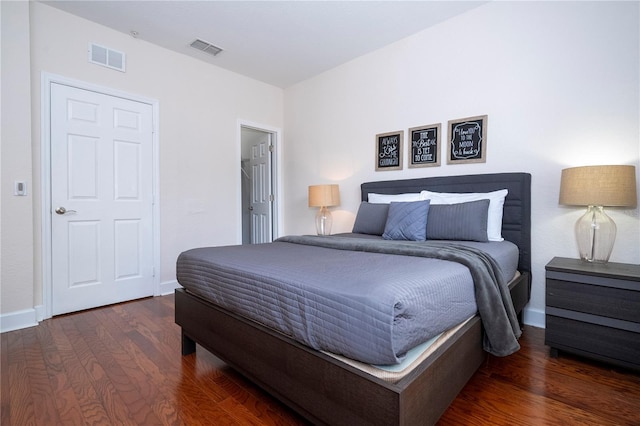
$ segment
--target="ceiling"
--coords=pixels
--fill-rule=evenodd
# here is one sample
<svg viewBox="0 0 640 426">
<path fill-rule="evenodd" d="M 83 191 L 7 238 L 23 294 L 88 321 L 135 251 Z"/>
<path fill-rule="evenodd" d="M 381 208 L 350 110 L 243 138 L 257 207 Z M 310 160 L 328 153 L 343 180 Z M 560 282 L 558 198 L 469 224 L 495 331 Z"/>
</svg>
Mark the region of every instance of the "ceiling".
<svg viewBox="0 0 640 426">
<path fill-rule="evenodd" d="M 299 82 L 465 12 L 486 2 L 482 1 L 190 1 L 183 0 L 165 1 L 77 1 L 42 1 L 41 2 L 127 34 L 136 31 L 137 38 L 267 83 L 284 88 Z M 189 46 L 196 39 L 201 39 L 223 49 L 216 57 Z M 91 40 L 99 44 L 101 40 Z"/>
</svg>

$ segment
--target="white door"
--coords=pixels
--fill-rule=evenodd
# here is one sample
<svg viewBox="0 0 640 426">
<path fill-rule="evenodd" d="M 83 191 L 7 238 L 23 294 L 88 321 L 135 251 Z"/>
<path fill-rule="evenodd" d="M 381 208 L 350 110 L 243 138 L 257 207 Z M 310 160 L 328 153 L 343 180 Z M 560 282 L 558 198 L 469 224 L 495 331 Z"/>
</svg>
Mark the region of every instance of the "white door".
<svg viewBox="0 0 640 426">
<path fill-rule="evenodd" d="M 250 201 L 251 223 L 251 243 L 254 244 L 272 242 L 272 217 L 271 170 L 270 157 L 271 135 L 266 133 L 261 140 L 252 144 L 249 164 L 251 172 L 251 197 Z"/>
<path fill-rule="evenodd" d="M 52 314 L 55 315 L 153 295 L 153 258 L 152 105 L 59 84 L 51 84 L 51 152 Z"/>
</svg>

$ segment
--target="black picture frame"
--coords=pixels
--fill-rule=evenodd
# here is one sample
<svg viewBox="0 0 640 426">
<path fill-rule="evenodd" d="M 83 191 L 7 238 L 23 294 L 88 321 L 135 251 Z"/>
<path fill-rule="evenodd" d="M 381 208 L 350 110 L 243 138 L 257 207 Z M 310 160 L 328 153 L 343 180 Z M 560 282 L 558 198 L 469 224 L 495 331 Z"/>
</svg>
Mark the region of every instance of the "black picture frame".
<svg viewBox="0 0 640 426">
<path fill-rule="evenodd" d="M 382 133 L 376 135 L 376 160 L 375 171 L 401 170 L 403 167 L 403 153 L 402 148 L 404 136 L 404 131 L 393 131 L 395 132 Z"/>
<path fill-rule="evenodd" d="M 441 162 L 441 123 L 415 127 L 408 129 L 408 135 L 409 139 L 408 144 L 408 168 L 414 168 L 440 166 Z"/>
<path fill-rule="evenodd" d="M 449 131 L 448 138 L 448 147 L 447 164 L 478 163 L 486 162 L 487 133 L 488 115 L 483 115 L 448 121 L 448 127 Z"/>
</svg>

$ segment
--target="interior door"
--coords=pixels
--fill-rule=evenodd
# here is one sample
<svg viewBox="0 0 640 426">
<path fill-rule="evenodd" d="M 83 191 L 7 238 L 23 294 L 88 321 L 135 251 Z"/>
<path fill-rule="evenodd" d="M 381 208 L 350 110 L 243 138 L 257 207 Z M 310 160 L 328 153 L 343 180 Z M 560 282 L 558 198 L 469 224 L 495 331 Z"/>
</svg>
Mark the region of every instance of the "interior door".
<svg viewBox="0 0 640 426">
<path fill-rule="evenodd" d="M 249 208 L 251 220 L 251 243 L 254 244 L 272 242 L 272 207 L 270 149 L 271 143 L 271 135 L 266 133 L 263 138 L 251 145 L 251 149 L 249 165 L 251 172 L 251 195 Z"/>
<path fill-rule="evenodd" d="M 60 314 L 153 295 L 153 260 L 152 123 L 152 105 L 59 84 L 51 84 L 51 157 L 52 315 Z"/>
</svg>

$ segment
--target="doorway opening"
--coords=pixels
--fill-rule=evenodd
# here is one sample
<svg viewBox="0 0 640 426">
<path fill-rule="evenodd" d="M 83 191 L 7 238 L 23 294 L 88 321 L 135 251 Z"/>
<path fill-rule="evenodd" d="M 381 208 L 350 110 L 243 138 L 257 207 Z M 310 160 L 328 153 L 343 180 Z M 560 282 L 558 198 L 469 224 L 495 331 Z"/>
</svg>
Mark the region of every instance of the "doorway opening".
<svg viewBox="0 0 640 426">
<path fill-rule="evenodd" d="M 245 125 L 241 125 L 241 156 L 240 165 L 242 228 L 242 244 L 259 244 L 273 241 L 276 234 L 277 213 L 275 188 L 276 184 L 276 167 L 275 154 L 277 133 L 273 131 Z"/>
</svg>

